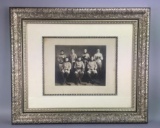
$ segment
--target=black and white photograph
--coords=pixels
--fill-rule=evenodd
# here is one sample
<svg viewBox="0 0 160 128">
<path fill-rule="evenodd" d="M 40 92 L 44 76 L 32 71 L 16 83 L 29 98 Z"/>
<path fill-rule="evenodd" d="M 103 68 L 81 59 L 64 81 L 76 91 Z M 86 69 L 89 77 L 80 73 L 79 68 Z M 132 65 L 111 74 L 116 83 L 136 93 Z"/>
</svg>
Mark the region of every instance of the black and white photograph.
<svg viewBox="0 0 160 128">
<path fill-rule="evenodd" d="M 106 46 L 95 46 L 81 45 L 77 46 L 71 45 L 72 46 L 64 45 L 56 45 L 55 48 L 55 56 L 56 60 L 55 69 L 55 84 L 58 85 L 83 85 L 89 86 L 90 85 L 101 86 L 105 86 L 105 80 L 106 76 L 105 72 L 106 66 Z"/>
<path fill-rule="evenodd" d="M 117 80 L 116 73 L 117 69 L 116 65 L 117 55 L 116 57 L 117 51 L 117 37 L 44 37 L 43 40 L 43 84 L 44 94 L 102 94 L 116 94 L 116 84 Z"/>
</svg>

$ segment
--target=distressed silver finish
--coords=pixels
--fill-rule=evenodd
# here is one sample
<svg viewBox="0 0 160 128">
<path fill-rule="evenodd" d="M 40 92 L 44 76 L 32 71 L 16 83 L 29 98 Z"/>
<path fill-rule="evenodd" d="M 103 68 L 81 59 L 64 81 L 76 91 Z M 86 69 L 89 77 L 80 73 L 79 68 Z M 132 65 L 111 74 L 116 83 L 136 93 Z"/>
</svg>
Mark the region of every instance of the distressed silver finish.
<svg viewBox="0 0 160 128">
<path fill-rule="evenodd" d="M 149 22 L 150 8 L 10 8 L 11 24 L 11 34 L 12 66 L 12 124 L 33 123 L 146 123 L 148 115 L 148 106 L 147 108 L 148 100 L 148 66 L 149 44 Z M 70 20 L 122 20 L 137 20 L 139 25 L 138 30 L 136 34 L 138 33 L 137 38 L 137 45 L 134 46 L 134 54 L 137 54 L 137 57 L 134 56 L 133 63 L 134 64 L 133 71 L 133 75 L 136 71 L 136 79 L 132 83 L 136 85 L 134 88 L 137 92 L 133 94 L 133 98 L 137 100 L 136 106 L 136 110 L 128 112 L 129 111 L 114 111 L 116 112 L 106 111 L 101 112 L 95 111 L 86 111 L 88 112 L 82 111 L 78 112 L 76 111 L 64 111 L 66 112 L 58 111 L 59 112 L 50 111 L 49 113 L 37 112 L 24 112 L 24 104 L 27 100 L 24 96 L 24 85 L 25 81 L 23 75 L 24 74 L 23 69 L 23 43 L 23 39 L 22 35 L 23 33 L 22 26 L 22 22 L 24 19 L 35 20 L 39 20 L 43 19 L 46 20 L 59 20 L 63 19 Z"/>
</svg>

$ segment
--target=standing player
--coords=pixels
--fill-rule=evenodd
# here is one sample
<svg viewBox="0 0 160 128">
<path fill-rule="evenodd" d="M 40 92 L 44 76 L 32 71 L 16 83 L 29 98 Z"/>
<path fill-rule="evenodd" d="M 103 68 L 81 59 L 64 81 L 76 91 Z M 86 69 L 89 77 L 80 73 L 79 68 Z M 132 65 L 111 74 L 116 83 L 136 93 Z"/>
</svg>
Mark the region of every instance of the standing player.
<svg viewBox="0 0 160 128">
<path fill-rule="evenodd" d="M 78 57 L 78 59 L 75 63 L 74 67 L 75 69 L 76 83 L 76 84 L 81 83 L 79 84 L 83 84 L 81 81 L 82 78 L 84 74 L 84 71 L 85 67 L 83 61 L 81 61 L 81 57 Z"/>
<path fill-rule="evenodd" d="M 100 49 L 97 49 L 97 53 L 95 55 L 94 53 L 94 58 L 97 64 L 97 69 L 99 77 L 101 77 L 102 67 L 103 56 L 101 52 L 100 54 Z"/>
<path fill-rule="evenodd" d="M 65 55 L 63 50 L 61 50 L 60 53 L 57 58 L 58 63 L 60 72 L 62 71 L 62 67 L 64 60 L 66 57 L 66 55 Z"/>
<path fill-rule="evenodd" d="M 71 67 L 71 63 L 70 63 L 68 58 L 65 58 L 65 61 L 62 66 L 62 71 L 61 71 L 63 79 L 63 84 L 71 85 L 71 84 L 67 82 L 67 79 L 70 73 Z"/>
<path fill-rule="evenodd" d="M 89 83 L 90 81 L 93 85 L 95 83 L 94 80 L 92 80 L 96 78 L 97 72 L 97 64 L 94 60 L 94 59 L 93 55 L 88 63 L 87 68 L 88 69 L 87 73 L 89 78 Z M 93 78 L 93 79 L 92 79 L 92 78 Z"/>
<path fill-rule="evenodd" d="M 87 49 L 84 49 L 84 51 L 82 55 L 82 59 L 85 67 L 85 70 L 83 79 L 84 81 L 88 81 L 88 79 L 87 76 L 88 78 L 87 71 L 87 65 L 90 58 L 90 56 L 88 52 L 87 53 Z"/>
<path fill-rule="evenodd" d="M 87 68 L 87 64 L 90 58 L 90 56 L 88 52 L 87 53 L 87 49 L 84 49 L 84 54 L 83 52 L 82 57 L 85 67 L 86 68 Z"/>
<path fill-rule="evenodd" d="M 76 62 L 77 56 L 77 54 L 76 54 L 74 49 L 71 49 L 70 60 L 73 68 L 75 63 Z"/>
<path fill-rule="evenodd" d="M 75 72 L 74 67 L 75 63 L 77 59 L 77 54 L 76 54 L 74 49 L 71 49 L 71 51 L 70 55 L 69 55 L 72 68 L 71 69 L 71 79 L 75 79 L 74 72 Z"/>
</svg>

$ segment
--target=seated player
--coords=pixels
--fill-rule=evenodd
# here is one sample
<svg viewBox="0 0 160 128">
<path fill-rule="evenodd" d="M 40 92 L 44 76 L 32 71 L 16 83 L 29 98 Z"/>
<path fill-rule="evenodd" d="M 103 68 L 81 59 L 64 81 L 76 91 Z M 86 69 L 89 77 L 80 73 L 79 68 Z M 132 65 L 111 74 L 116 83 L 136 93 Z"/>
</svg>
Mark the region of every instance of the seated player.
<svg viewBox="0 0 160 128">
<path fill-rule="evenodd" d="M 93 79 L 94 78 L 95 79 L 97 75 L 97 64 L 95 60 L 94 62 L 94 58 L 93 55 L 88 63 L 87 67 L 88 69 L 87 73 L 89 78 L 89 83 L 90 81 L 93 85 L 95 83 Z"/>
<path fill-rule="evenodd" d="M 82 78 L 84 74 L 84 71 L 85 67 L 83 61 L 81 61 L 81 57 L 78 57 L 78 59 L 75 63 L 74 67 L 75 69 L 76 83 L 76 84 L 81 83 L 79 84 L 83 84 L 81 81 Z"/>
<path fill-rule="evenodd" d="M 65 58 L 65 62 L 63 63 L 61 72 L 62 74 L 63 80 L 63 84 L 71 85 L 71 84 L 67 82 L 67 79 L 70 73 L 71 67 L 71 63 L 70 63 L 68 58 Z"/>
</svg>

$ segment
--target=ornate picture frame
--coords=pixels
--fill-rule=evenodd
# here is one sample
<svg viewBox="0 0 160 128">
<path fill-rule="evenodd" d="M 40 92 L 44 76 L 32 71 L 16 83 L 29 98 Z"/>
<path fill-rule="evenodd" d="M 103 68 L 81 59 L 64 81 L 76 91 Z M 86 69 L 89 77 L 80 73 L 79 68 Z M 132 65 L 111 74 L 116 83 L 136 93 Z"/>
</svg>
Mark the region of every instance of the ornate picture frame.
<svg viewBox="0 0 160 128">
<path fill-rule="evenodd" d="M 11 7 L 10 12 L 12 68 L 12 124 L 47 123 L 147 123 L 148 119 L 148 68 L 149 46 L 149 38 L 150 8 L 25 8 Z"/>
</svg>

